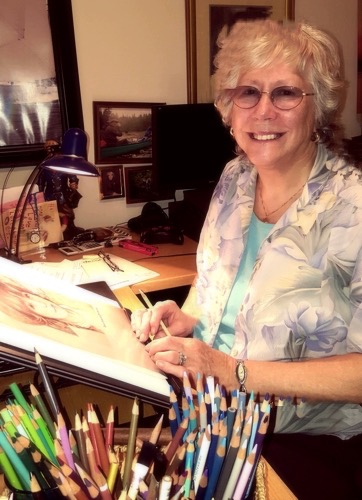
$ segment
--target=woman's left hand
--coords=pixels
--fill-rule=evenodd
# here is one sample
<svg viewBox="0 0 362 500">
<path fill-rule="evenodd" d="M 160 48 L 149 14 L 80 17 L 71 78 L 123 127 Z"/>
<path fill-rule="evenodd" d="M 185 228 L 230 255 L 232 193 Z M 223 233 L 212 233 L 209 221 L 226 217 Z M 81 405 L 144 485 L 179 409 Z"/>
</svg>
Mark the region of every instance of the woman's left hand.
<svg viewBox="0 0 362 500">
<path fill-rule="evenodd" d="M 213 376 L 228 390 L 237 388 L 237 381 L 235 375 L 236 360 L 228 355 L 210 347 L 202 341 L 192 338 L 168 337 L 163 337 L 155 340 L 146 345 L 146 349 L 157 366 L 164 372 L 182 379 L 185 370 L 192 376 L 195 382 L 198 374 L 206 376 Z"/>
</svg>

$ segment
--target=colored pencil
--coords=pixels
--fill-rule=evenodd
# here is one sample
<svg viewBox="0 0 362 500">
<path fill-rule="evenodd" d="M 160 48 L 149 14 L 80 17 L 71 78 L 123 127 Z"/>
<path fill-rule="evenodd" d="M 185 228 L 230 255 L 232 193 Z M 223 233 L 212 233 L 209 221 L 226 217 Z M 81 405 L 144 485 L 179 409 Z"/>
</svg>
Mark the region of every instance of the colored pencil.
<svg viewBox="0 0 362 500">
<path fill-rule="evenodd" d="M 127 445 L 127 451 L 126 456 L 124 473 L 122 478 L 123 486 L 123 491 L 127 492 L 129 488 L 130 484 L 131 476 L 132 463 L 135 451 L 135 447 L 137 431 L 138 426 L 139 410 L 139 403 L 138 398 L 135 398 L 132 409 L 132 413 L 129 433 Z"/>
<path fill-rule="evenodd" d="M 139 292 L 147 308 L 151 309 L 153 308 L 153 304 L 151 302 L 148 298 L 146 294 L 139 288 Z M 171 334 L 170 332 L 163 321 L 162 319 L 160 322 L 160 325 L 166 336 L 171 336 Z"/>
<path fill-rule="evenodd" d="M 44 385 L 48 400 L 50 406 L 53 414 L 54 421 L 57 421 L 57 416 L 60 411 L 59 405 L 57 400 L 56 395 L 46 368 L 45 364 L 42 359 L 38 351 L 35 348 L 35 359 L 42 381 Z"/>
<path fill-rule="evenodd" d="M 92 436 L 92 430 L 95 441 L 95 448 L 98 452 L 99 462 L 98 464 L 102 470 L 105 476 L 107 476 L 109 469 L 109 464 L 108 455 L 104 439 L 99 420 L 97 416 L 96 412 L 92 406 L 89 414 L 90 418 L 88 422 L 91 434 Z"/>
<path fill-rule="evenodd" d="M 35 385 L 30 384 L 30 389 L 33 400 L 34 398 L 35 405 L 39 411 L 43 418 L 46 423 L 53 440 L 56 436 L 54 422 L 56 420 L 51 417 L 43 399 Z"/>
</svg>

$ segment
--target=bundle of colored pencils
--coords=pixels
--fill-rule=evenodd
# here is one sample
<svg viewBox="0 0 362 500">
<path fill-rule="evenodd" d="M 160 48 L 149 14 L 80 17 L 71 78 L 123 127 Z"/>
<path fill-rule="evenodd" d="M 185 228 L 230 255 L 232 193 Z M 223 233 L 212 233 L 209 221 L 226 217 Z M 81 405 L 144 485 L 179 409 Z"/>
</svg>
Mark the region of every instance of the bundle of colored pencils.
<svg viewBox="0 0 362 500">
<path fill-rule="evenodd" d="M 16 383 L 10 384 L 12 396 L 0 413 L 0 467 L 11 490 L 30 491 L 35 498 L 42 498 L 42 492 L 52 492 L 51 498 L 123 500 L 176 500 L 180 498 L 227 500 L 247 498 L 251 490 L 270 416 L 270 404 L 268 396 L 261 402 L 255 400 L 252 392 L 247 399 L 246 394 L 237 392 L 228 395 L 210 376 L 204 381 L 198 376 L 196 390 L 192 389 L 186 371 L 183 378 L 183 393 L 181 402 L 177 400 L 174 390 L 170 388 L 169 420 L 172 439 L 162 450 L 158 443 L 163 424 L 163 414 L 159 419 L 148 440 L 137 440 L 139 405 L 138 399 L 134 399 L 126 450 L 120 453 L 114 442 L 114 411 L 111 405 L 103 433 L 94 405 L 89 402 L 86 415 L 76 414 L 73 428 L 68 430 L 45 366 L 38 352 L 36 359 L 46 394 L 44 399 L 34 385 L 30 384 L 30 403 Z"/>
<path fill-rule="evenodd" d="M 30 385 L 32 403 L 28 402 L 17 384 L 13 383 L 9 386 L 14 397 L 7 400 L 6 405 L 0 412 L 0 467 L 5 476 L 9 488 L 15 490 L 36 493 L 53 491 L 51 498 L 71 498 L 82 499 L 97 498 L 109 500 L 113 498 L 112 493 L 119 473 L 119 469 L 113 446 L 113 406 L 109 412 L 105 435 L 102 430 L 96 413 L 92 405 L 88 404 L 88 414 L 82 423 L 77 413 L 74 429 L 67 429 L 63 415 L 58 411 L 56 419 L 52 418 L 45 402 L 34 384 Z"/>
<path fill-rule="evenodd" d="M 264 437 L 268 427 L 270 416 L 270 404 L 268 396 L 264 397 L 262 402 L 256 401 L 252 392 L 247 399 L 246 394 L 237 392 L 228 395 L 210 376 L 204 383 L 198 376 L 196 391 L 192 390 L 189 380 L 185 372 L 183 383 L 183 393 L 181 407 L 171 387 L 169 419 L 172 436 L 171 441 L 163 452 L 163 459 L 159 461 L 156 472 L 155 450 L 147 452 L 148 461 L 140 456 L 135 469 L 143 464 L 143 476 L 137 482 L 139 497 L 148 500 L 154 499 L 163 500 L 185 498 L 208 500 L 246 499 L 251 493 L 253 482 L 261 452 Z M 134 492 L 128 491 L 129 498 L 135 498 Z"/>
</svg>

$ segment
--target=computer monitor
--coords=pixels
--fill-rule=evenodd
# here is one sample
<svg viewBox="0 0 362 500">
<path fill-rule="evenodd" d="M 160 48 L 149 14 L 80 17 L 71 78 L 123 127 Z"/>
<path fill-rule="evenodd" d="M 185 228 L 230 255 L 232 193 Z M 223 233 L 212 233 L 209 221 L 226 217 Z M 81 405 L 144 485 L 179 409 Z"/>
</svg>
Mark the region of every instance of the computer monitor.
<svg viewBox="0 0 362 500">
<path fill-rule="evenodd" d="M 226 163 L 235 156 L 235 144 L 228 129 L 223 125 L 220 115 L 212 103 L 198 103 L 196 104 L 176 104 L 156 106 L 153 113 L 153 149 L 155 190 L 159 192 L 174 195 L 176 190 L 197 189 L 215 186 Z"/>
</svg>

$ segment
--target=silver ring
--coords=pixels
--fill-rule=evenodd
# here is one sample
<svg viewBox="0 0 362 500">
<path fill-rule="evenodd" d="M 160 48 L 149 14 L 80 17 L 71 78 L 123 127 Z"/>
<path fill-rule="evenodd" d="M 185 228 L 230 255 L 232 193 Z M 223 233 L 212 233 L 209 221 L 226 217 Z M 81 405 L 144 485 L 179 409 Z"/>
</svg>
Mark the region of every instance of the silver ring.
<svg viewBox="0 0 362 500">
<path fill-rule="evenodd" d="M 179 363 L 177 363 L 181 366 L 183 366 L 185 363 L 187 359 L 187 357 L 183 352 L 179 352 Z"/>
</svg>

